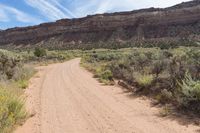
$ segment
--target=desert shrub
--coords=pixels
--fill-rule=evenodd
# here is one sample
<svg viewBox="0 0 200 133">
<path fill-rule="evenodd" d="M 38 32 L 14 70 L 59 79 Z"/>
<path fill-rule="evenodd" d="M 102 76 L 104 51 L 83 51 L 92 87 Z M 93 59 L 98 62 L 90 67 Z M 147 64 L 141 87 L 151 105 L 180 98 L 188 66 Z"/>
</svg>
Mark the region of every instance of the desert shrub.
<svg viewBox="0 0 200 133">
<path fill-rule="evenodd" d="M 4 89 L 0 88 L 0 132 L 3 133 L 7 133 L 11 131 L 14 126 L 14 125 L 18 124 L 24 120 L 26 116 L 26 111 L 25 113 L 24 105 L 23 101 L 19 98 L 11 94 L 11 93 Z"/>
<path fill-rule="evenodd" d="M 94 60 L 99 61 L 111 61 L 116 60 L 120 58 L 120 55 L 116 54 L 112 52 L 107 52 L 109 53 L 93 53 L 91 56 Z"/>
<path fill-rule="evenodd" d="M 28 83 L 28 81 L 34 73 L 35 72 L 33 68 L 29 66 L 24 66 L 24 64 L 22 58 L 20 56 L 16 56 L 16 57 L 7 53 L 1 53 L 0 51 L 0 73 L 1 73 L 0 77 L 0 81 L 5 81 L 14 82 L 19 86 L 17 87 L 23 88 L 27 87 Z"/>
<path fill-rule="evenodd" d="M 28 86 L 28 80 L 22 79 L 17 81 L 16 82 L 17 86 L 22 89 L 26 89 Z"/>
<path fill-rule="evenodd" d="M 145 88 L 150 86 L 150 84 L 151 86 L 154 79 L 153 75 L 149 75 L 145 74 L 143 75 L 141 74 L 137 76 L 136 75 L 135 79 L 138 84 L 142 87 L 146 87 Z"/>
<path fill-rule="evenodd" d="M 113 79 L 113 75 L 111 71 L 110 70 L 106 70 L 102 72 L 101 77 L 102 79 L 107 80 L 112 80 Z"/>
<path fill-rule="evenodd" d="M 167 58 L 173 57 L 173 55 L 170 51 L 164 50 L 163 53 L 163 55 Z"/>
<path fill-rule="evenodd" d="M 134 61 L 135 67 L 139 68 L 139 70 L 143 70 L 143 69 L 149 62 L 148 57 L 144 54 L 143 53 L 139 54 L 139 55 L 134 57 Z"/>
<path fill-rule="evenodd" d="M 7 55 L 3 53 L 0 53 L 0 67 L 1 79 L 6 79 L 4 80 L 11 79 L 12 79 L 17 71 L 18 69 L 22 67 L 22 65 L 20 57 L 14 57 Z"/>
<path fill-rule="evenodd" d="M 17 81 L 20 80 L 28 80 L 32 77 L 35 72 L 35 69 L 33 67 L 24 65 L 22 67 L 17 69 L 13 77 L 13 80 Z"/>
<path fill-rule="evenodd" d="M 159 61 L 155 61 L 152 65 L 153 65 L 152 72 L 154 74 L 156 74 L 156 78 L 158 78 L 159 74 L 165 69 L 165 65 L 166 65 L 163 60 L 157 60 Z"/>
<path fill-rule="evenodd" d="M 170 77 L 169 81 L 170 80 L 171 82 L 171 88 L 175 88 L 177 85 L 177 81 L 181 81 L 184 77 L 187 70 L 186 65 L 183 58 L 176 56 L 170 60 L 169 65 L 169 69 L 168 67 L 169 71 L 168 70 Z"/>
<path fill-rule="evenodd" d="M 113 75 L 111 71 L 103 67 L 99 67 L 95 69 L 95 75 L 93 75 L 97 78 L 99 78 L 100 82 L 107 84 L 110 84 L 113 79 Z"/>
<path fill-rule="evenodd" d="M 190 75 L 186 75 L 185 79 L 181 81 L 183 82 L 179 84 L 181 88 L 182 97 L 180 98 L 182 99 L 181 104 L 186 107 L 189 107 L 189 109 L 196 111 L 199 113 L 200 113 L 200 109 L 199 105 L 200 101 L 200 83 L 199 79 L 198 81 L 193 80 Z"/>
<path fill-rule="evenodd" d="M 167 90 L 168 89 L 164 89 L 160 91 L 162 92 L 158 95 L 157 96 L 157 100 L 161 103 L 167 103 L 172 100 L 173 96 L 172 92 Z"/>
<path fill-rule="evenodd" d="M 196 49 L 192 50 L 189 50 L 187 53 L 187 61 L 189 65 L 190 63 L 190 67 L 188 68 L 193 78 L 198 79 L 200 79 L 200 49 Z"/>
<path fill-rule="evenodd" d="M 42 57 L 46 55 L 47 54 L 45 49 L 41 48 L 35 48 L 34 53 L 35 56 L 38 57 Z"/>
</svg>

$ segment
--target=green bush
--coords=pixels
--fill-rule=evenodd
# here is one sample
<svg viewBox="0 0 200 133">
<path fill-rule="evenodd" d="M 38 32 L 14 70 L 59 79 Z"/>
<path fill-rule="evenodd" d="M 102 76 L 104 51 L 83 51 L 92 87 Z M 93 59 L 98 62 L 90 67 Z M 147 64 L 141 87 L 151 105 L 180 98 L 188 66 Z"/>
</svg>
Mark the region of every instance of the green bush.
<svg viewBox="0 0 200 133">
<path fill-rule="evenodd" d="M 156 100 L 160 101 L 158 102 L 165 104 L 163 103 L 167 103 L 172 100 L 173 96 L 172 92 L 171 92 L 166 89 L 161 90 L 161 93 L 160 93 L 156 96 Z"/>
<path fill-rule="evenodd" d="M 113 79 L 113 75 L 111 71 L 110 70 L 106 70 L 101 73 L 101 78 L 105 80 L 112 80 Z"/>
<path fill-rule="evenodd" d="M 28 86 L 28 80 L 24 80 L 26 79 L 22 80 L 18 80 L 16 83 L 18 87 L 22 89 L 26 89 Z"/>
<path fill-rule="evenodd" d="M 42 48 L 35 48 L 34 53 L 35 56 L 38 57 L 42 57 L 46 55 L 47 55 L 46 50 Z"/>
<path fill-rule="evenodd" d="M 191 103 L 192 104 L 196 104 L 198 105 L 200 102 L 200 82 L 199 80 L 195 81 L 190 77 L 192 76 L 186 75 L 185 79 L 181 81 L 183 82 L 181 83 L 179 83 L 179 84 L 181 88 L 182 97 L 180 98 L 182 99 L 181 104 L 187 107 L 190 107 L 190 109 L 193 109 L 195 108 L 196 112 L 197 110 L 199 114 L 200 112 L 200 107 L 196 108 L 197 106 L 194 106 L 191 108 Z"/>
<path fill-rule="evenodd" d="M 150 87 L 148 86 L 152 85 L 152 83 L 154 79 L 153 75 L 137 75 L 139 76 L 135 77 L 136 81 L 140 86 L 145 87 Z"/>
<path fill-rule="evenodd" d="M 99 67 L 95 69 L 95 73 L 94 77 L 99 78 L 99 81 L 106 84 L 111 84 L 111 82 L 113 79 L 113 75 L 111 71 L 109 70 L 105 70 L 107 69 Z"/>
<path fill-rule="evenodd" d="M 27 80 L 27 81 L 32 77 L 35 72 L 36 72 L 34 68 L 30 66 L 24 66 L 22 67 L 17 69 L 14 76 L 13 75 L 13 80 L 18 81 L 23 80 Z"/>
<path fill-rule="evenodd" d="M 0 79 L 2 80 L 13 79 L 14 75 L 16 74 L 18 70 L 22 68 L 22 63 L 20 57 L 17 57 L 9 55 L 10 54 L 2 53 L 0 51 L 0 74 L 1 72 Z"/>
<path fill-rule="evenodd" d="M 149 62 L 150 61 L 148 57 L 143 53 L 139 53 L 138 56 L 134 56 L 133 60 L 134 58 L 133 62 L 134 60 L 133 64 L 135 64 L 135 68 L 140 68 L 138 70 L 142 71 L 144 68 Z"/>
<path fill-rule="evenodd" d="M 11 54 L 7 52 L 8 53 L 1 53 L 0 51 L 0 73 L 1 73 L 0 77 L 0 81 L 7 82 L 10 84 L 13 82 L 16 83 L 18 88 L 22 88 L 23 89 L 27 88 L 28 84 L 28 81 L 34 73 L 35 72 L 33 68 L 29 66 L 24 66 L 24 64 L 21 58 L 19 57 L 15 57 Z"/>
</svg>

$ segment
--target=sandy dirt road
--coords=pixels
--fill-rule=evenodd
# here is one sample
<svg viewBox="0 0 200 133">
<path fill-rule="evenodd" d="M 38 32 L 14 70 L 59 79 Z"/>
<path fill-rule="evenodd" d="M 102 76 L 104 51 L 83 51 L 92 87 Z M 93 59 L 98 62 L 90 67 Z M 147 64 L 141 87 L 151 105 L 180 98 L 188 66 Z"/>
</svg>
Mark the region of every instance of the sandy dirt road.
<svg viewBox="0 0 200 133">
<path fill-rule="evenodd" d="M 30 86 L 26 93 L 27 97 L 27 107 L 34 116 L 27 120 L 25 124 L 17 129 L 15 133 L 191 133 L 199 131 L 199 127 L 190 124 L 188 125 L 182 125 L 176 120 L 159 117 L 159 109 L 155 107 L 151 107 L 150 101 L 147 99 L 134 97 L 130 97 L 130 93 L 125 93 L 120 87 L 112 86 L 102 86 L 96 79 L 92 78 L 92 74 L 85 70 L 79 66 L 80 59 L 74 59 L 64 63 L 55 64 L 39 68 L 39 72 L 31 81 Z"/>
</svg>

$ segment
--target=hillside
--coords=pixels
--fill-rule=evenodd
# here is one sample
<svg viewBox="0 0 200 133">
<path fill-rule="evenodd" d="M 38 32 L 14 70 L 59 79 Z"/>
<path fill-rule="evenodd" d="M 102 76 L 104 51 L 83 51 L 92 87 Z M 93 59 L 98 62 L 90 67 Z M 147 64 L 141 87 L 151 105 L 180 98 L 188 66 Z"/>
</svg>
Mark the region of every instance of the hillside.
<svg viewBox="0 0 200 133">
<path fill-rule="evenodd" d="M 73 48 L 102 47 L 113 47 L 113 41 L 117 47 L 124 47 L 137 44 L 143 42 L 149 42 L 154 43 L 163 42 L 167 43 L 185 41 L 200 41 L 200 0 L 194 0 L 194 1 L 182 3 L 178 5 L 171 7 L 163 9 L 152 8 L 132 11 L 130 12 L 113 13 L 99 14 L 77 19 L 64 19 L 56 21 L 57 22 L 46 23 L 35 26 L 20 28 L 14 28 L 0 31 L 0 43 L 1 47 L 13 47 L 17 48 L 26 47 L 32 47 L 40 45 L 50 48 L 65 48 L 69 49 Z"/>
</svg>

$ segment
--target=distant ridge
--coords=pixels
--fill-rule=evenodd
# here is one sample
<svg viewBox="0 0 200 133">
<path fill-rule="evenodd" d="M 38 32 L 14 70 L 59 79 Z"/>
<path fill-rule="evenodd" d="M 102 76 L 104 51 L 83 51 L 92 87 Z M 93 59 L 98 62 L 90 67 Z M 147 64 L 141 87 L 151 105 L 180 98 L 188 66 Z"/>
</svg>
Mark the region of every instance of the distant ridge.
<svg viewBox="0 0 200 133">
<path fill-rule="evenodd" d="M 75 19 L 64 19 L 49 23 L 40 24 L 40 25 L 21 28 L 15 28 L 4 30 L 0 32 L 0 46 L 3 47 L 8 47 L 6 46 L 17 48 L 24 47 L 28 48 L 31 47 L 42 46 L 48 48 L 65 48 L 69 49 L 80 48 L 99 48 L 106 47 L 104 48 L 117 47 L 122 47 L 133 46 L 145 42 L 149 43 L 165 42 L 167 43 L 185 41 L 200 41 L 200 0 L 193 0 L 195 1 L 185 2 L 171 7 L 160 9 L 162 8 L 151 8 L 131 11 L 129 12 L 107 13 L 103 14 L 91 15 L 83 18 Z"/>
</svg>

